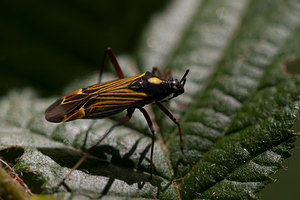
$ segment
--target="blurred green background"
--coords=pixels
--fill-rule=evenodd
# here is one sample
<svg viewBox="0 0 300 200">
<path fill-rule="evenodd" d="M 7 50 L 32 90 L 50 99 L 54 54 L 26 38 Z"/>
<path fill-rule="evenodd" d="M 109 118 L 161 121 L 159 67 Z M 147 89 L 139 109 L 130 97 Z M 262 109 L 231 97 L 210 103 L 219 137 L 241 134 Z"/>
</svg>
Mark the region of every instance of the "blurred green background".
<svg viewBox="0 0 300 200">
<path fill-rule="evenodd" d="M 18 0 L 12 1 L 0 0 L 0 70 L 0 96 L 5 95 L 9 90 L 29 87 L 33 88 L 42 96 L 58 95 L 69 83 L 81 76 L 94 72 L 99 69 L 104 50 L 109 46 L 118 54 L 124 53 L 133 54 L 142 32 L 153 14 L 163 9 L 169 0 L 154 0 L 150 1 L 130 0 L 91 1 L 69 0 L 58 1 L 54 0 L 46 0 L 42 1 L 34 0 Z M 293 157 L 283 163 L 290 170 L 281 170 L 273 177 L 279 180 L 275 183 L 270 185 L 258 195 L 263 199 L 300 199 L 300 173 L 298 167 L 300 163 L 299 138 L 292 153 Z M 293 67 L 291 71 L 300 71 L 299 61 L 298 65 Z M 296 130 L 300 133 L 300 124 Z"/>
</svg>

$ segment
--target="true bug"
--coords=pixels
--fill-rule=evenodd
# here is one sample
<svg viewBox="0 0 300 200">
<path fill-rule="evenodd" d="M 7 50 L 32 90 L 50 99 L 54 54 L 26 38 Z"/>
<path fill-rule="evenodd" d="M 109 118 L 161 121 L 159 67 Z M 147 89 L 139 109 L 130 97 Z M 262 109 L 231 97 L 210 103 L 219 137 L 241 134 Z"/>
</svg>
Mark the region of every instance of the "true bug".
<svg viewBox="0 0 300 200">
<path fill-rule="evenodd" d="M 47 108 L 45 112 L 45 117 L 47 121 L 57 123 L 62 122 L 66 122 L 78 119 L 88 118 L 93 119 L 98 119 L 110 116 L 125 110 L 127 110 L 127 115 L 123 118 L 115 123 L 94 146 L 91 147 L 87 152 L 77 163 L 72 169 L 70 173 L 66 176 L 60 184 L 72 173 L 72 171 L 79 167 L 84 161 L 96 148 L 115 127 L 123 124 L 129 121 L 133 113 L 136 108 L 141 111 L 145 118 L 152 134 L 152 141 L 150 159 L 150 164 L 151 178 L 152 176 L 152 163 L 153 153 L 155 134 L 152 122 L 147 112 L 143 107 L 147 104 L 155 102 L 158 106 L 178 127 L 180 140 L 180 148 L 183 154 L 182 135 L 180 125 L 176 118 L 162 105 L 162 102 L 169 100 L 183 93 L 187 75 L 190 70 L 187 70 L 179 82 L 177 79 L 166 79 L 170 73 L 168 70 L 162 78 L 155 75 L 155 73 L 160 74 L 157 68 L 153 68 L 152 73 L 146 72 L 138 76 L 125 78 L 116 58 L 111 49 L 109 47 L 105 52 L 100 71 L 99 82 L 101 81 L 101 78 L 105 64 L 106 58 L 108 55 L 118 75 L 119 79 L 103 83 L 100 83 L 80 89 L 70 94 L 60 98 Z"/>
</svg>

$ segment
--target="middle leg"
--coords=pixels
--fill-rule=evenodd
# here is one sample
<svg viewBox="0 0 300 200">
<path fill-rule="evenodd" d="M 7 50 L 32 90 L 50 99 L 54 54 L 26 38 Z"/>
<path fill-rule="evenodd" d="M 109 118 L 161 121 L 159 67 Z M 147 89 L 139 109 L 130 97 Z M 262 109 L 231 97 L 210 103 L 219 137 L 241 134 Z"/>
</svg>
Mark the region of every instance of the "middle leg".
<svg viewBox="0 0 300 200">
<path fill-rule="evenodd" d="M 107 48 L 104 53 L 103 59 L 102 61 L 102 65 L 101 65 L 98 79 L 98 83 L 101 83 L 103 73 L 107 57 L 107 55 L 110 59 L 113 66 L 114 67 L 119 79 L 123 79 L 124 77 L 124 75 L 118 62 L 115 55 L 111 49 L 112 48 Z M 86 131 L 83 144 L 81 148 L 81 149 L 85 150 L 86 149 L 86 145 L 88 137 L 88 135 L 90 131 L 95 123 L 95 121 L 92 121 L 89 126 L 89 127 Z"/>
<path fill-rule="evenodd" d="M 145 118 L 147 122 L 149 127 L 152 134 L 152 142 L 151 146 L 150 161 L 150 170 L 151 178 L 152 180 L 153 166 L 153 153 L 155 141 L 155 132 L 152 121 L 146 110 L 143 108 L 139 108 L 140 112 L 141 111 Z"/>
<path fill-rule="evenodd" d="M 108 131 L 101 137 L 99 141 L 90 148 L 88 150 L 82 158 L 75 164 L 71 170 L 63 179 L 56 187 L 57 190 L 63 183 L 64 185 L 65 180 L 70 176 L 72 172 L 78 168 L 91 154 L 95 151 L 97 147 L 109 134 L 115 127 L 119 126 L 124 124 L 130 120 L 134 111 L 134 109 L 127 110 L 127 115 L 123 118 L 112 125 Z"/>
<path fill-rule="evenodd" d="M 153 67 L 152 72 L 153 74 L 157 74 L 158 76 L 163 78 L 164 79 L 168 78 L 166 77 L 172 78 L 172 75 L 170 69 L 167 69 L 164 75 L 162 76 L 160 71 L 157 67 Z"/>
</svg>

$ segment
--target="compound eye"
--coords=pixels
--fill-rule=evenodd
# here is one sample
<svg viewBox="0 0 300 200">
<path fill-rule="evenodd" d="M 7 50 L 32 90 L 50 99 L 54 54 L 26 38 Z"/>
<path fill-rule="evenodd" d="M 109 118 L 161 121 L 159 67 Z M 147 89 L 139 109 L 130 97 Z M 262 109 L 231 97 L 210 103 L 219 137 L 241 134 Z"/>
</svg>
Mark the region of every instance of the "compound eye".
<svg viewBox="0 0 300 200">
<path fill-rule="evenodd" d="M 172 82 L 173 86 L 173 89 L 177 90 L 181 88 L 181 85 L 177 79 L 176 79 Z"/>
</svg>

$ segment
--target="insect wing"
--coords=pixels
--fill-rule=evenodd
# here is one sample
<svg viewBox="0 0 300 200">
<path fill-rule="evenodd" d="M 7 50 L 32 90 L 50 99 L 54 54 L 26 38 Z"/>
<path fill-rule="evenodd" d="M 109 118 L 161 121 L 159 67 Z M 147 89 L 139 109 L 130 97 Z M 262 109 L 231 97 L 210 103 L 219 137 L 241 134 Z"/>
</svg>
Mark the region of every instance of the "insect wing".
<svg viewBox="0 0 300 200">
<path fill-rule="evenodd" d="M 134 107 L 138 104 L 143 104 L 148 95 L 142 92 L 137 92 L 127 87 L 129 86 L 144 75 L 143 73 L 142 75 L 138 76 L 111 81 L 105 83 L 97 84 L 84 88 L 78 90 L 59 99 L 51 105 L 49 107 L 45 112 L 45 117 L 47 121 L 59 123 L 59 122 L 63 122 L 70 121 L 81 118 L 102 118 L 120 112 L 129 107 Z"/>
<path fill-rule="evenodd" d="M 104 92 L 99 95 L 95 96 L 92 97 L 84 106 L 85 113 L 87 118 L 101 118 L 112 115 L 130 107 L 136 107 L 144 104 L 148 101 L 146 100 L 148 95 L 142 92 L 136 92 L 130 89 L 126 88 L 120 88 L 113 90 Z"/>
<path fill-rule="evenodd" d="M 65 116 L 69 113 L 71 113 L 75 111 L 73 110 L 78 110 L 78 108 L 82 107 L 82 105 L 88 101 L 89 95 L 88 93 L 82 93 L 82 89 L 81 89 L 72 93 L 57 100 L 51 105 L 49 106 L 45 112 L 45 117 L 47 121 L 57 123 L 64 121 L 65 121 Z"/>
</svg>

